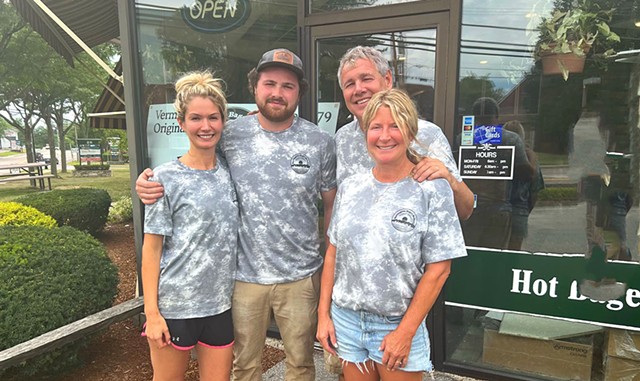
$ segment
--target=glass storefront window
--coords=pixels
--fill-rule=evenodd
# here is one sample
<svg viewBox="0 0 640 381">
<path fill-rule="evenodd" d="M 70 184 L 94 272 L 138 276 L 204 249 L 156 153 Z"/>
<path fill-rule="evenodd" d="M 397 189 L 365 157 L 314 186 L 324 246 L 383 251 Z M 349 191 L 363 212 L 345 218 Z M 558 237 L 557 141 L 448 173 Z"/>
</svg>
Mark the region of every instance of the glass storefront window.
<svg viewBox="0 0 640 381">
<path fill-rule="evenodd" d="M 446 294 L 446 362 L 483 367 L 494 371 L 542 379 L 619 380 L 624 372 L 613 358 L 628 359 L 629 351 L 640 354 L 640 349 L 621 345 L 636 338 L 627 328 L 636 327 L 638 284 L 638 193 L 639 118 L 640 70 L 638 10 L 632 1 L 541 1 L 519 0 L 500 5 L 474 0 L 463 1 L 459 87 L 454 148 L 464 180 L 477 198 L 473 216 L 462 225 L 470 259 L 454 265 Z M 620 41 L 599 39 L 590 47 L 583 70 L 562 74 L 568 63 L 553 75 L 548 73 L 535 53 L 540 47 L 540 22 L 564 11 L 576 15 L 583 9 L 611 12 L 606 25 L 621 37 Z M 615 56 L 603 57 L 609 48 L 619 53 Z"/>
<path fill-rule="evenodd" d="M 318 71 L 317 76 L 319 111 L 323 104 L 329 104 L 339 102 L 339 110 L 336 123 L 332 126 L 331 133 L 335 133 L 336 129 L 350 122 L 353 117 L 345 106 L 343 95 L 338 83 L 337 74 L 340 59 L 348 49 L 360 45 L 374 47 L 383 53 L 392 68 L 393 82 L 396 87 L 403 89 L 409 94 L 416 104 L 420 117 L 433 122 L 434 110 L 436 52 L 435 48 L 437 29 L 431 28 L 418 30 L 400 31 L 324 39 L 318 42 Z M 319 113 L 319 123 L 323 122 Z"/>
<path fill-rule="evenodd" d="M 445 365 L 461 366 L 526 379 L 622 380 L 620 361 L 635 361 L 636 374 L 640 374 L 640 340 L 631 333 L 640 322 L 639 235 L 640 71 L 640 7 L 630 0 L 514 0 L 507 3 L 463 0 L 456 115 L 454 125 L 442 126 L 453 133 L 452 147 L 465 181 L 476 197 L 474 214 L 463 226 L 469 257 L 455 261 L 445 291 Z M 235 1 L 237 8 L 219 8 L 210 0 L 136 0 L 138 39 L 142 74 L 143 113 L 151 166 L 183 153 L 188 145 L 173 116 L 173 81 L 184 72 L 209 68 L 225 81 L 232 119 L 253 109 L 253 99 L 246 86 L 246 75 L 264 51 L 281 46 L 297 52 L 298 32 L 307 33 L 297 22 L 299 0 Z M 316 73 L 308 73 L 318 91 L 318 121 L 329 118 L 334 129 L 349 120 L 336 79 L 337 61 L 347 48 L 365 40 L 385 52 L 394 69 L 394 82 L 412 94 L 425 120 L 442 111 L 435 91 L 449 87 L 434 80 L 442 65 L 437 65 L 433 42 L 446 34 L 432 26 L 405 26 L 400 22 L 397 27 L 376 30 L 351 28 L 349 34 L 324 34 L 317 42 Z M 620 41 L 596 42 L 587 55 L 584 68 L 578 72 L 548 74 L 543 71 L 542 60 L 535 56 L 542 19 L 592 3 L 612 15 L 606 25 L 621 37 Z M 403 0 L 310 1 L 311 13 L 354 10 L 413 1 Z M 411 15 L 411 6 L 400 7 L 413 17 L 423 17 L 422 9 Z M 603 53 L 611 47 L 618 54 L 604 58 Z M 208 26 L 204 19 L 221 21 Z"/>
<path fill-rule="evenodd" d="M 341 11 L 366 8 L 386 5 L 418 1 L 420 0 L 308 0 L 310 3 L 310 7 L 311 13 L 317 13 L 335 11 Z"/>
<path fill-rule="evenodd" d="M 234 7 L 230 7 L 231 2 L 216 2 L 208 0 L 137 0 L 136 5 L 136 15 L 138 22 L 138 37 L 143 77 L 142 87 L 144 96 L 143 117 L 147 122 L 147 137 L 150 159 L 152 166 L 171 159 L 185 152 L 188 147 L 188 141 L 180 129 L 175 119 L 172 103 L 175 96 L 173 88 L 174 81 L 183 73 L 193 70 L 209 70 L 225 81 L 227 99 L 229 103 L 229 116 L 231 120 L 255 109 L 253 97 L 247 87 L 247 74 L 257 63 L 263 53 L 271 49 L 283 47 L 297 53 L 298 37 L 296 27 L 298 2 L 294 0 L 256 2 L 248 0 L 237 0 Z"/>
</svg>

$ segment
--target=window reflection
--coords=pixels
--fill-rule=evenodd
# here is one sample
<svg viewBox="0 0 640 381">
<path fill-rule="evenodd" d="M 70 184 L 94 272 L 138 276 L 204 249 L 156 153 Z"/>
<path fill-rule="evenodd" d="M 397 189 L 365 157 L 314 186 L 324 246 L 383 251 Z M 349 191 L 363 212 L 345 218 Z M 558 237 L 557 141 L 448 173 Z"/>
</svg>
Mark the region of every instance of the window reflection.
<svg viewBox="0 0 640 381">
<path fill-rule="evenodd" d="M 255 110 L 254 99 L 247 86 L 247 74 L 256 64 L 265 51 L 283 47 L 296 52 L 298 47 L 298 38 L 296 26 L 298 1 L 294 0 L 268 0 L 257 2 L 246 0 L 234 0 L 238 8 L 235 14 L 225 7 L 232 4 L 227 1 L 195 0 L 144 0 L 136 3 L 136 14 L 138 25 L 139 58 L 141 62 L 143 77 L 134 79 L 142 81 L 142 120 L 146 122 L 147 152 L 151 163 L 156 165 L 184 152 L 189 143 L 172 115 L 175 95 L 173 82 L 182 74 L 194 70 L 209 70 L 224 81 L 230 120 Z M 198 20 L 189 19 L 192 10 L 196 16 L 200 15 Z"/>
<path fill-rule="evenodd" d="M 571 72 L 566 79 L 560 74 L 546 74 L 534 54 L 539 37 L 538 28 L 542 19 L 551 15 L 555 8 L 567 10 L 580 5 L 580 1 L 541 1 L 515 0 L 505 9 L 501 3 L 467 0 L 463 5 L 458 103 L 454 145 L 457 150 L 466 145 L 478 145 L 476 141 L 465 142 L 465 116 L 473 116 L 473 127 L 486 125 L 502 127 L 502 141 L 493 144 L 514 147 L 514 179 L 465 179 L 478 198 L 474 216 L 464 225 L 466 244 L 486 248 L 510 249 L 538 253 L 576 254 L 578 267 L 585 265 L 602 270 L 607 269 L 604 259 L 637 262 L 640 256 L 638 248 L 640 148 L 640 29 L 633 24 L 639 17 L 639 8 L 630 1 L 591 1 L 604 9 L 616 8 L 609 25 L 621 38 L 620 42 L 608 42 L 619 54 L 603 59 L 603 45 L 592 47 L 581 72 Z M 505 322 L 513 322 L 514 314 L 504 314 L 449 305 L 446 312 L 447 360 L 456 363 L 476 364 L 509 373 L 565 379 L 548 366 L 538 364 L 535 369 L 491 359 L 485 355 L 491 352 L 491 339 L 509 337 Z M 609 273 L 611 288 L 608 293 L 600 288 L 601 275 L 581 280 L 580 294 L 592 298 L 598 293 L 604 302 L 618 303 L 625 290 L 612 285 L 625 274 Z M 615 331 L 596 325 L 597 330 L 562 339 L 600 351 L 607 337 L 614 337 Z M 593 360 L 593 373 L 589 362 L 585 376 L 577 378 L 600 380 L 607 370 L 602 367 L 603 359 L 589 354 L 586 359 Z M 556 327 L 560 324 L 556 319 L 547 318 L 529 331 L 522 320 L 514 327 L 540 338 L 540 324 Z M 518 149 L 522 150 L 533 173 L 518 169 Z M 521 358 L 533 358 L 537 355 L 530 349 L 524 349 Z M 507 130 L 515 132 L 518 138 L 504 134 Z M 492 106 L 500 112 L 491 114 Z M 484 110 L 477 105 L 484 101 Z"/>
<path fill-rule="evenodd" d="M 208 69 L 213 71 L 224 80 L 227 86 L 227 101 L 239 103 L 254 101 L 246 86 L 246 75 L 257 62 L 263 52 L 278 47 L 284 47 L 293 51 L 297 50 L 296 16 L 298 2 L 294 0 L 250 2 L 250 13 L 241 25 L 227 31 L 216 32 L 198 31 L 191 27 L 183 18 L 182 9 L 193 5 L 194 0 L 172 0 L 150 1 L 137 2 L 137 16 L 139 23 L 139 42 L 145 85 L 171 85 L 180 74 L 191 70 Z M 172 94 L 165 95 L 166 88 L 162 90 L 146 88 L 148 93 L 153 93 L 155 98 L 161 97 L 172 98 Z"/>
<path fill-rule="evenodd" d="M 311 4 L 311 13 L 317 13 L 331 11 L 340 11 L 365 8 L 386 5 L 410 2 L 419 0 L 309 0 Z"/>
<path fill-rule="evenodd" d="M 496 124 L 503 125 L 510 121 L 517 121 L 524 131 L 522 138 L 524 146 L 532 150 L 545 185 L 528 219 L 528 233 L 523 239 L 521 248 L 527 251 L 589 253 L 594 244 L 606 245 L 609 258 L 638 259 L 637 233 L 638 217 L 632 210 L 635 202 L 634 191 L 637 187 L 630 178 L 635 166 L 633 152 L 638 149 L 629 143 L 632 124 L 623 119 L 635 110 L 633 104 L 624 104 L 628 93 L 626 82 L 629 78 L 631 65 L 608 60 L 603 68 L 603 61 L 588 57 L 584 72 L 572 74 L 565 80 L 559 75 L 544 75 L 533 54 L 538 36 L 537 28 L 542 18 L 552 14 L 554 3 L 520 0 L 511 3 L 508 8 L 497 8 L 486 2 L 465 1 L 461 40 L 458 116 L 456 120 L 456 135 L 461 132 L 463 115 L 473 115 L 472 104 L 479 98 L 488 97 L 496 100 L 501 114 Z M 594 172 L 581 151 L 581 133 L 586 129 L 594 129 L 601 138 L 599 159 L 602 169 Z M 616 32 L 623 36 L 621 46 L 631 42 L 627 36 L 638 33 L 631 23 L 622 23 L 619 18 L 630 17 L 617 11 L 611 24 L 629 27 Z M 469 180 L 470 188 L 479 195 L 478 204 L 482 209 L 484 188 L 496 185 L 489 180 Z M 509 191 L 502 188 L 490 200 L 506 199 Z M 508 247 L 494 242 L 487 247 L 501 248 Z M 615 6 L 624 8 L 620 1 Z M 590 153 L 589 160 L 595 160 Z"/>
<path fill-rule="evenodd" d="M 337 126 L 342 126 L 353 119 L 344 105 L 344 100 L 337 79 L 337 72 L 340 58 L 348 49 L 358 45 L 372 46 L 382 52 L 391 66 L 394 86 L 406 90 L 416 104 L 420 118 L 433 122 L 435 83 L 435 55 L 436 29 L 421 29 L 423 30 L 403 31 L 343 37 L 319 40 L 318 45 L 318 66 L 319 70 L 317 77 L 319 102 L 340 102 L 340 108 Z"/>
</svg>

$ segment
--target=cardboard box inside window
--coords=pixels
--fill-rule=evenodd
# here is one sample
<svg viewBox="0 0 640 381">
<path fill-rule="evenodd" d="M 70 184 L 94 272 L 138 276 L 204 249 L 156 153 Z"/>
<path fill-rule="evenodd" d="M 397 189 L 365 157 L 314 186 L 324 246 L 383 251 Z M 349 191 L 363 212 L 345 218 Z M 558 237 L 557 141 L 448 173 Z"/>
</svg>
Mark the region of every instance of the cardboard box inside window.
<svg viewBox="0 0 640 381">
<path fill-rule="evenodd" d="M 562 340 L 545 340 L 501 334 L 495 330 L 487 328 L 484 332 L 483 353 L 483 362 L 523 373 L 528 373 L 565 380 L 571 380 L 590 381 L 593 359 L 593 343 L 591 335 L 586 343 L 580 343 Z"/>
<path fill-rule="evenodd" d="M 608 336 L 605 354 L 603 358 L 604 376 L 604 381 L 640 381 L 640 333 L 638 332 L 612 329 L 608 331 Z"/>
</svg>

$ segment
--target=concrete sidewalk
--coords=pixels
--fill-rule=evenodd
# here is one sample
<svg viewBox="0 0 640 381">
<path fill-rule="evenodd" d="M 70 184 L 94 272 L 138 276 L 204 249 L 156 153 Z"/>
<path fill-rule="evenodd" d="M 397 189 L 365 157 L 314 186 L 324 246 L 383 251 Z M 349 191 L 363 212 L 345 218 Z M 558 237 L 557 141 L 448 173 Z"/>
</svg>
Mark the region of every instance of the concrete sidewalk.
<svg viewBox="0 0 640 381">
<path fill-rule="evenodd" d="M 315 366 L 316 370 L 316 381 L 337 381 L 337 376 L 329 373 L 325 370 L 324 363 L 323 352 L 317 349 L 314 353 Z M 284 372 L 285 366 L 284 361 L 281 361 L 263 374 L 263 381 L 284 381 Z M 439 372 L 434 372 L 433 378 L 426 374 L 423 380 L 428 381 L 480 381 L 480 380 Z M 267 338 L 267 344 L 278 349 L 282 349 L 282 344 L 280 340 L 269 338 Z"/>
</svg>

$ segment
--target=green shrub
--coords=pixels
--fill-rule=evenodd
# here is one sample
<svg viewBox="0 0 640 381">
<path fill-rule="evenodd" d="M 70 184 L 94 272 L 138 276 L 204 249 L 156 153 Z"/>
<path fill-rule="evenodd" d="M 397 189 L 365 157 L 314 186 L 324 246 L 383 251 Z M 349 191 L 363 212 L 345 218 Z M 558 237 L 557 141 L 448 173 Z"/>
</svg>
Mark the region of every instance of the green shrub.
<svg viewBox="0 0 640 381">
<path fill-rule="evenodd" d="M 109 211 L 108 221 L 112 223 L 118 223 L 129 222 L 133 220 L 133 213 L 132 200 L 130 196 L 123 196 L 117 201 L 111 204 Z"/>
<path fill-rule="evenodd" d="M 98 231 L 102 230 L 107 220 L 111 199 L 107 191 L 102 189 L 84 188 L 76 189 L 58 189 L 48 192 L 31 193 L 17 199 L 18 202 L 35 208 L 44 213 L 53 217 L 57 222 L 59 226 L 70 226 L 90 233 L 95 235 Z"/>
<path fill-rule="evenodd" d="M 52 229 L 36 226 L 2 226 L 0 230 L 0 351 L 110 307 L 117 292 L 118 277 L 116 267 L 107 256 L 101 243 L 89 235 L 69 227 Z M 77 351 L 85 344 L 83 340 L 32 359 L 21 365 L 11 369 L 6 373 L 19 379 L 43 379 L 45 375 L 55 373 L 77 364 Z"/>
<path fill-rule="evenodd" d="M 56 221 L 51 217 L 32 207 L 27 206 L 14 202 L 0 202 L 0 226 L 11 225 L 19 226 L 22 225 L 41 226 L 51 228 L 57 226 Z"/>
<path fill-rule="evenodd" d="M 578 201 L 578 193 L 576 187 L 547 187 L 539 192 L 538 197 L 538 201 L 550 201 L 554 202 L 567 201 Z"/>
<path fill-rule="evenodd" d="M 81 164 L 83 165 L 78 164 L 74 166 L 75 170 L 79 171 L 86 170 L 107 170 L 110 168 L 110 164 Z"/>
</svg>

